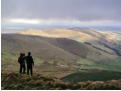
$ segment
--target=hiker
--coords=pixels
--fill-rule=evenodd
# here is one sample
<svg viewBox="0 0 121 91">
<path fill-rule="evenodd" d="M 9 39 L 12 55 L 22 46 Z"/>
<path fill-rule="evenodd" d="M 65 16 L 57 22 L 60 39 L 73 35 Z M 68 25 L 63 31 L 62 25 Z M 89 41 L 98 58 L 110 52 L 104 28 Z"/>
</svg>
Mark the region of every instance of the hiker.
<svg viewBox="0 0 121 91">
<path fill-rule="evenodd" d="M 25 74 L 26 69 L 25 64 L 25 54 L 24 53 L 20 53 L 20 57 L 18 59 L 19 65 L 20 63 L 20 68 L 19 72 L 21 75 L 21 73 Z"/>
<path fill-rule="evenodd" d="M 30 71 L 31 75 L 32 77 L 33 71 L 34 62 L 33 59 L 31 55 L 31 52 L 28 52 L 28 56 L 26 56 L 27 69 L 27 72 L 28 76 Z"/>
</svg>

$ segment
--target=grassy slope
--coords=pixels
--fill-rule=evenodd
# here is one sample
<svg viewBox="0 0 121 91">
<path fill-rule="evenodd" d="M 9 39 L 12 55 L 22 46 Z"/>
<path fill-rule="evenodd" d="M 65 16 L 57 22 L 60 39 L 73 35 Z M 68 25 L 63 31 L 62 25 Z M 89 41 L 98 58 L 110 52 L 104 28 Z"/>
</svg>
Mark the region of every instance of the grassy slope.
<svg viewBox="0 0 121 91">
<path fill-rule="evenodd" d="M 97 71 L 97 72 L 93 70 L 90 72 L 80 72 L 71 74 L 62 78 L 63 81 L 75 82 L 86 81 L 90 80 L 91 81 L 102 81 L 113 80 L 117 80 L 121 79 L 121 72 L 107 71 Z"/>
<path fill-rule="evenodd" d="M 77 65 L 80 65 L 80 69 L 94 69 L 107 70 L 120 71 L 121 71 L 121 60 L 120 62 L 121 58 L 118 58 L 114 60 L 106 60 L 98 61 L 100 60 L 94 61 L 93 61 L 86 59 L 82 59 L 81 57 L 81 59 L 77 61 Z"/>
<path fill-rule="evenodd" d="M 52 29 L 40 31 L 38 30 L 32 29 L 30 30 L 26 30 L 22 32 L 20 32 L 20 34 L 31 35 L 35 35 L 47 37 L 60 38 L 67 38 L 74 39 L 80 41 L 90 40 L 94 40 L 97 39 L 89 35 L 82 32 L 74 31 L 70 29 Z"/>
<path fill-rule="evenodd" d="M 84 28 L 71 28 L 69 29 L 56 29 L 42 30 L 44 31 L 40 30 L 30 29 L 31 30 L 26 30 L 22 32 L 20 32 L 21 34 L 30 35 L 44 36 L 46 37 L 61 38 L 67 38 L 75 40 L 81 42 L 86 42 L 84 41 L 88 42 L 87 41 L 92 43 L 92 45 L 98 48 L 100 48 L 109 52 L 111 52 L 111 51 L 112 49 L 109 48 L 113 48 L 117 50 L 121 56 L 121 48 L 119 47 L 121 43 L 121 34 L 113 32 L 102 32 L 98 31 L 98 32 L 92 29 Z M 103 45 L 105 45 L 105 44 L 109 46 L 109 47 Z M 113 50 L 112 52 L 114 51 L 116 50 Z M 100 44 L 101 43 L 103 44 Z"/>
<path fill-rule="evenodd" d="M 116 90 L 121 89 L 121 80 L 117 80 L 103 81 L 92 81 L 80 82 L 76 83 L 68 82 L 63 82 L 60 80 L 54 77 L 47 75 L 40 74 L 36 74 L 31 77 L 31 76 L 24 75 L 20 75 L 16 73 L 10 73 L 8 74 L 2 73 L 2 80 L 1 78 L 2 83 L 1 86 L 2 90 L 68 90 L 66 89 L 75 90 L 97 90 L 95 89 L 100 90 Z"/>
<path fill-rule="evenodd" d="M 94 29 L 82 28 L 71 28 L 69 29 L 54 29 L 42 30 L 44 31 L 40 30 L 36 30 L 32 29 L 30 30 L 26 30 L 22 32 L 20 32 L 21 34 L 30 35 L 44 36 L 47 37 L 62 38 L 67 38 L 75 40 L 81 42 L 89 42 L 93 45 L 92 46 L 105 51 L 111 54 L 115 54 L 115 53 L 120 56 L 121 56 L 121 35 L 120 33 L 112 32 L 106 32 L 108 31 L 104 32 L 96 31 Z"/>
<path fill-rule="evenodd" d="M 94 48 L 88 45 L 83 44 L 75 41 L 63 38 L 50 38 L 35 36 L 18 35 L 14 34 L 9 34 L 11 35 L 2 35 L 2 71 L 9 71 L 7 72 L 14 71 L 18 71 L 19 64 L 17 63 L 17 59 L 20 51 L 25 52 L 31 51 L 35 61 L 35 67 L 34 71 L 37 72 L 55 73 L 64 72 L 73 72 L 82 69 L 97 69 L 116 70 L 121 70 L 121 64 L 119 58 L 116 59 L 117 56 L 114 54 L 109 54 Z M 71 65 L 71 69 L 70 67 Z"/>
<path fill-rule="evenodd" d="M 60 66 L 64 64 L 66 65 L 70 65 L 70 64 L 78 59 L 79 59 L 79 57 L 70 53 L 69 52 L 62 49 L 51 44 L 47 41 L 45 41 L 40 37 L 23 36 L 21 35 L 2 35 L 2 71 L 7 71 L 5 70 L 9 71 L 13 69 L 13 72 L 14 71 L 19 69 L 18 68 L 17 57 L 18 59 L 19 52 L 26 52 L 31 51 L 35 61 L 35 70 L 40 72 L 41 71 L 56 71 L 63 70 Z M 12 68 L 16 67 L 17 69 L 14 69 Z M 66 68 L 67 70 L 69 69 L 67 68 Z M 70 67 L 69 70 L 71 70 Z M 16 63 L 17 65 L 15 65 Z M 48 68 L 49 67 L 51 68 Z"/>
</svg>

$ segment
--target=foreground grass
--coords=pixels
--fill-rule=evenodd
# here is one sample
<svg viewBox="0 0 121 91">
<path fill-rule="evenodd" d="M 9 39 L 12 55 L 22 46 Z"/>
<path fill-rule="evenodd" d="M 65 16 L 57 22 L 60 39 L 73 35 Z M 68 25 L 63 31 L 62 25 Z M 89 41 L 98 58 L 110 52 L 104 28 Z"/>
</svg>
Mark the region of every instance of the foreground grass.
<svg viewBox="0 0 121 91">
<path fill-rule="evenodd" d="M 31 76 L 16 74 L 18 73 L 13 73 L 5 74 L 7 73 L 2 73 L 2 89 L 7 90 L 61 90 L 70 89 L 74 90 L 78 89 L 82 90 L 87 89 L 91 90 L 92 88 L 92 90 L 99 89 L 99 90 L 103 89 L 112 90 L 116 90 L 121 89 L 121 80 L 117 80 L 103 81 L 92 81 L 80 82 L 76 83 L 72 82 L 63 82 L 60 80 L 54 77 L 48 76 L 49 75 L 36 74 L 31 77 Z"/>
</svg>

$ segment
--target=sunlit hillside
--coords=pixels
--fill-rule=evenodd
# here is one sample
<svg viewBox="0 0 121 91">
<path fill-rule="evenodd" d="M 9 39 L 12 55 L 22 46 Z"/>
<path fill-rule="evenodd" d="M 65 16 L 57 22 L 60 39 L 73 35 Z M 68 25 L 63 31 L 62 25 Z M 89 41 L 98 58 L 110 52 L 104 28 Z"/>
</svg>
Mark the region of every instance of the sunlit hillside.
<svg viewBox="0 0 121 91">
<path fill-rule="evenodd" d="M 55 29 L 41 30 L 31 29 L 22 31 L 21 33 L 20 31 L 20 34 L 31 35 L 43 36 L 48 37 L 63 38 L 68 38 L 83 42 L 84 41 L 88 41 L 93 40 L 91 41 L 98 40 L 101 38 L 103 39 L 104 38 L 106 40 L 121 41 L 121 34 L 119 33 L 108 31 L 100 31 L 96 32 L 96 30 L 85 28 L 71 28 L 69 29 Z"/>
<path fill-rule="evenodd" d="M 22 32 L 20 32 L 20 34 L 33 35 L 35 35 L 47 37 L 62 38 L 68 38 L 80 41 L 95 40 L 97 40 L 97 38 L 94 38 L 96 37 L 90 35 L 83 32 L 75 31 L 72 29 L 53 29 L 43 30 L 39 30 L 29 29 L 31 30 L 26 30 Z"/>
<path fill-rule="evenodd" d="M 106 36 L 107 41 L 108 40 L 115 41 L 120 41 L 121 43 L 121 32 L 116 33 L 118 32 L 105 31 L 100 31 L 100 33 L 101 33 L 105 36 Z"/>
</svg>

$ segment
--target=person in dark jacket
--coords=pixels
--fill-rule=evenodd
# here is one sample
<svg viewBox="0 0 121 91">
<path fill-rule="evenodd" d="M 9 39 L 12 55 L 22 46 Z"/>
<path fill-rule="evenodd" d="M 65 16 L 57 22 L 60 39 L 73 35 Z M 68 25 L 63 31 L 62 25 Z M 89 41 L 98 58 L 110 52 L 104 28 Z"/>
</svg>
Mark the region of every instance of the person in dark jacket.
<svg viewBox="0 0 121 91">
<path fill-rule="evenodd" d="M 25 62 L 25 54 L 24 53 L 20 53 L 20 57 L 18 59 L 19 65 L 20 63 L 20 68 L 19 73 L 21 73 L 25 74 L 26 69 Z"/>
<path fill-rule="evenodd" d="M 33 59 L 31 55 L 31 52 L 28 52 L 28 56 L 26 56 L 27 69 L 27 74 L 29 75 L 30 72 L 31 74 L 32 77 L 33 71 L 34 62 Z"/>
</svg>

